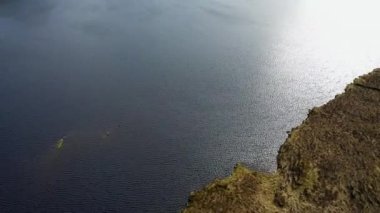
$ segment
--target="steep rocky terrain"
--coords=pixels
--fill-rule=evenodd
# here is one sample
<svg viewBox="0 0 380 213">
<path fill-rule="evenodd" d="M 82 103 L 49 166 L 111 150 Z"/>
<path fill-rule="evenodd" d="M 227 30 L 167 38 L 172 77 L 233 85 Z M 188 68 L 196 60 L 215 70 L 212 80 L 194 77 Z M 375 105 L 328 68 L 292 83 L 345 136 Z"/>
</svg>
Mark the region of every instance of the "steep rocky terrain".
<svg viewBox="0 0 380 213">
<path fill-rule="evenodd" d="M 274 174 L 266 174 L 250 170 L 239 163 L 235 168 L 231 176 L 224 179 L 216 180 L 199 191 L 191 193 L 187 207 L 182 212 L 340 212 L 380 212 L 380 69 L 375 69 L 374 71 L 364 76 L 359 77 L 346 87 L 345 92 L 321 107 L 317 107 L 311 110 L 306 120 L 298 127 L 293 129 L 279 151 L 277 159 L 278 168 Z"/>
</svg>

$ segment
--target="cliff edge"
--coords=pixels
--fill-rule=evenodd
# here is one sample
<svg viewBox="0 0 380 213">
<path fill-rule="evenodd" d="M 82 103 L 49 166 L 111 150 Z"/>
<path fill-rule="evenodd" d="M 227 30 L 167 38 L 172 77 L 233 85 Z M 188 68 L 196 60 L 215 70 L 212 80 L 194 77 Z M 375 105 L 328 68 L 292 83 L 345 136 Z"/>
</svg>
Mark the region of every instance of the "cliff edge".
<svg viewBox="0 0 380 213">
<path fill-rule="evenodd" d="M 267 174 L 253 171 L 240 164 L 236 165 L 231 176 L 224 179 L 217 179 L 199 191 L 191 193 L 187 206 L 183 211 L 184 213 L 195 212 L 380 212 L 380 69 L 376 69 L 369 74 L 359 77 L 346 87 L 345 92 L 321 107 L 313 108 L 301 125 L 291 130 L 284 144 L 280 147 L 277 158 L 277 171 L 272 174 Z"/>
</svg>

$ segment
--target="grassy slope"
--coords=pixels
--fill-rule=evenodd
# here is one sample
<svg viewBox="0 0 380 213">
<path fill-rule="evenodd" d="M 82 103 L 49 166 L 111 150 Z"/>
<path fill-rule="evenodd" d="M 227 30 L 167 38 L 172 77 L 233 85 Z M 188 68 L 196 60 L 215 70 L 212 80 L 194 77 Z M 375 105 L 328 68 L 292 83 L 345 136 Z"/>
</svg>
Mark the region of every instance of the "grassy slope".
<svg viewBox="0 0 380 213">
<path fill-rule="evenodd" d="M 277 172 L 273 174 L 265 174 L 253 171 L 239 164 L 235 168 L 231 176 L 221 180 L 216 180 L 201 190 L 191 194 L 187 208 L 182 212 L 323 212 L 380 212 L 380 68 L 367 75 L 355 79 L 353 83 L 347 86 L 345 92 L 323 106 L 312 109 L 307 118 L 300 126 L 292 130 L 286 141 L 281 147 L 277 158 L 278 166 Z"/>
</svg>

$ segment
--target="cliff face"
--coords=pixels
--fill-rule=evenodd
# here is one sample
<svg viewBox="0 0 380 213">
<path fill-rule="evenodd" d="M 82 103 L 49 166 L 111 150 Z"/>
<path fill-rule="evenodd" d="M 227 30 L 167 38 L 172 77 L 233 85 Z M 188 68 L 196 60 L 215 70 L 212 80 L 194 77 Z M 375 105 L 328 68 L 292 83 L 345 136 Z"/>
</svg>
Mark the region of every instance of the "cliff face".
<svg viewBox="0 0 380 213">
<path fill-rule="evenodd" d="M 346 87 L 345 92 L 323 106 L 315 108 L 310 111 L 307 119 L 298 127 L 293 129 L 279 151 L 277 159 L 278 169 L 274 174 L 265 174 L 249 170 L 242 165 L 238 164 L 230 177 L 215 181 L 201 190 L 191 194 L 187 207 L 183 212 L 325 212 L 380 212 L 380 68 L 366 75 L 358 78 Z"/>
</svg>

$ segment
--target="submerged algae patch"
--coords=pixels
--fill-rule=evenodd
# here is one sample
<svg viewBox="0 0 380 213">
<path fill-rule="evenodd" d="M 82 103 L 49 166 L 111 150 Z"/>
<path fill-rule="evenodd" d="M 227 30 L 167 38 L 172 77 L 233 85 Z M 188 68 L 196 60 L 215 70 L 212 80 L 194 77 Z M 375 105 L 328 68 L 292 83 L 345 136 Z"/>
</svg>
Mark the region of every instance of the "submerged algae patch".
<svg viewBox="0 0 380 213">
<path fill-rule="evenodd" d="M 64 144 L 64 138 L 62 138 L 58 140 L 56 144 L 56 149 L 62 149 Z"/>
</svg>

